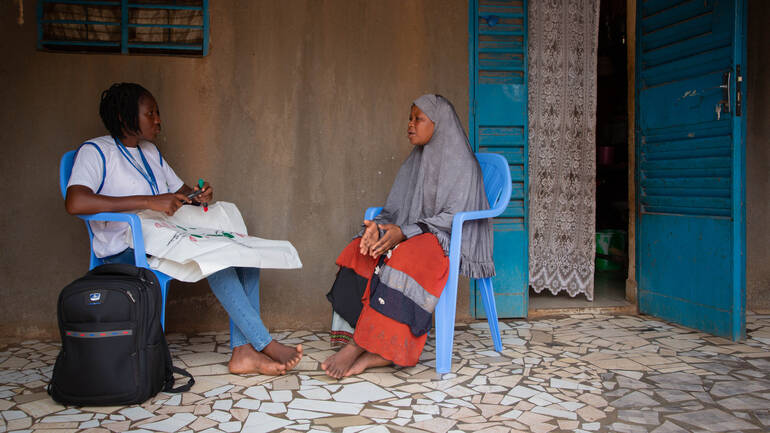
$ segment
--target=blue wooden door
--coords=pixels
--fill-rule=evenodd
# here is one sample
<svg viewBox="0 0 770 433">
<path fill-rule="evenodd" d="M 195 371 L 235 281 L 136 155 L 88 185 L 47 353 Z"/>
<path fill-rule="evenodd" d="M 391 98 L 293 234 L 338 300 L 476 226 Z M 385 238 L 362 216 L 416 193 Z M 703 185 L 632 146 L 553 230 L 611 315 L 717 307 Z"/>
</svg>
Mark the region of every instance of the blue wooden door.
<svg viewBox="0 0 770 433">
<path fill-rule="evenodd" d="M 526 0 L 471 0 L 469 14 L 470 94 L 469 138 L 475 151 L 502 154 L 510 164 L 513 192 L 507 211 L 493 221 L 494 231 L 494 257 L 497 275 L 493 280 L 498 316 L 502 318 L 526 317 L 528 305 L 528 239 L 527 206 L 527 11 Z M 479 291 L 472 284 L 470 305 L 472 314 L 479 318 L 485 317 Z"/>
<path fill-rule="evenodd" d="M 699 0 L 695 1 L 650 0 L 637 2 L 637 101 L 636 145 L 637 151 L 637 258 L 639 307 L 642 312 L 714 334 L 736 339 L 745 335 L 745 258 L 744 167 L 745 119 L 742 101 L 742 69 L 745 56 L 745 4 L 743 0 Z"/>
</svg>

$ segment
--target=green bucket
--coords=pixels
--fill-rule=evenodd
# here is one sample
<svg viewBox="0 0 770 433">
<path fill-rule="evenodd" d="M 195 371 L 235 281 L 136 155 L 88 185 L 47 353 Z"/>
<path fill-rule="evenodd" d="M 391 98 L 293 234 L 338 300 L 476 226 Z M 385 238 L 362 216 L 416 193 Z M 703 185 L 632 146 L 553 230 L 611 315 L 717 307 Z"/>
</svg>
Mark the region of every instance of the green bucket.
<svg viewBox="0 0 770 433">
<path fill-rule="evenodd" d="M 617 230 L 605 229 L 596 232 L 596 250 L 597 256 L 595 260 L 595 267 L 596 271 L 614 271 L 621 270 L 623 266 L 622 262 L 610 260 L 599 256 L 599 255 L 612 256 L 620 258 L 625 256 L 626 238 L 626 232 L 622 230 Z"/>
</svg>

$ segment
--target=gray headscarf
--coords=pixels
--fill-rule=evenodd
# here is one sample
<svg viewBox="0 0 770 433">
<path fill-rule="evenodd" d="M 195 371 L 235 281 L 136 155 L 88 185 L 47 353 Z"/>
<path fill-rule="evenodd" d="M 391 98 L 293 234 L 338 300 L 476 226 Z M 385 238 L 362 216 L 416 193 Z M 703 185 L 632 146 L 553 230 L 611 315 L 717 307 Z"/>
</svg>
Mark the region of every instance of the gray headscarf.
<svg viewBox="0 0 770 433">
<path fill-rule="evenodd" d="M 429 231 L 437 237 L 444 252 L 448 256 L 453 218 L 457 212 L 485 209 L 489 208 L 484 189 L 482 172 L 452 104 L 440 95 L 427 94 L 413 101 L 434 123 L 434 132 L 430 141 L 423 146 L 416 146 L 400 168 L 381 214 L 374 220 L 379 223 L 391 223 L 400 226 L 406 238 L 422 233 L 419 223 L 427 227 Z M 489 219 L 466 221 L 463 227 L 460 269 L 460 273 L 470 278 L 483 278 L 495 275 L 492 253 L 493 247 L 491 223 Z"/>
</svg>

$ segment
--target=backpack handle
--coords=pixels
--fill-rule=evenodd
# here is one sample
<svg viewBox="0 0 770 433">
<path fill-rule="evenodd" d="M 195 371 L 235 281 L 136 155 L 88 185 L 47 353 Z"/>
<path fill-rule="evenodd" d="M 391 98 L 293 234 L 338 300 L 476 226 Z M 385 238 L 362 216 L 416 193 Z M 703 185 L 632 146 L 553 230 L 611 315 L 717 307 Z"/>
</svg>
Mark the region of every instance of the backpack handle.
<svg viewBox="0 0 770 433">
<path fill-rule="evenodd" d="M 133 277 L 141 277 L 144 268 L 141 268 L 131 264 L 117 263 L 113 263 L 111 264 L 104 264 L 94 268 L 89 271 L 89 275 L 115 275 L 115 274 Z"/>
</svg>

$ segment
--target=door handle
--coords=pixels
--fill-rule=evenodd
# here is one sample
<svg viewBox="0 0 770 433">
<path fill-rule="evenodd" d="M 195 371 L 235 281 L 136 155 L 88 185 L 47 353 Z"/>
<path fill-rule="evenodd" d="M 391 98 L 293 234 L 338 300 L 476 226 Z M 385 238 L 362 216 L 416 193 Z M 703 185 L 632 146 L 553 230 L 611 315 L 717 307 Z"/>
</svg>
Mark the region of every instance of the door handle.
<svg viewBox="0 0 770 433">
<path fill-rule="evenodd" d="M 731 90 L 730 92 L 731 72 L 729 71 L 723 73 L 722 78 L 722 84 L 718 87 L 722 88 L 723 93 L 723 97 L 720 103 L 722 107 L 721 111 L 726 114 L 730 113 L 731 107 Z"/>
</svg>

